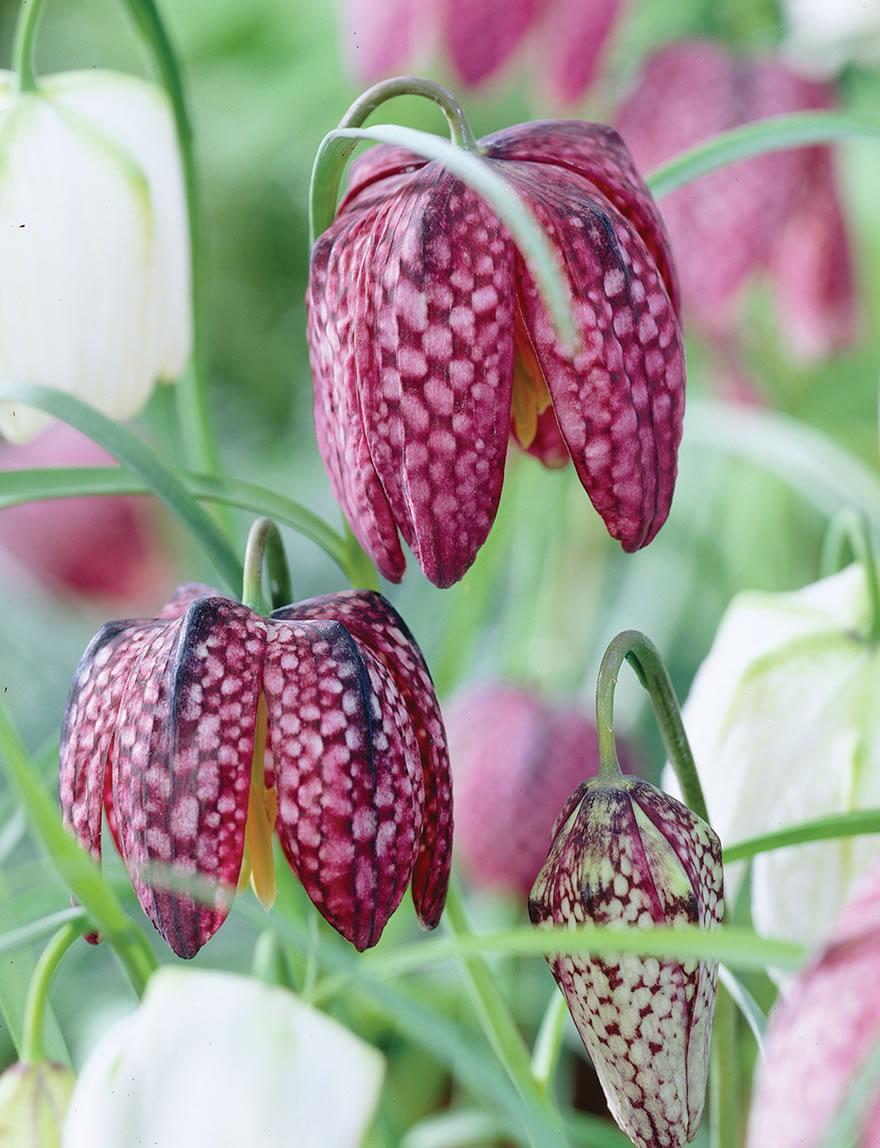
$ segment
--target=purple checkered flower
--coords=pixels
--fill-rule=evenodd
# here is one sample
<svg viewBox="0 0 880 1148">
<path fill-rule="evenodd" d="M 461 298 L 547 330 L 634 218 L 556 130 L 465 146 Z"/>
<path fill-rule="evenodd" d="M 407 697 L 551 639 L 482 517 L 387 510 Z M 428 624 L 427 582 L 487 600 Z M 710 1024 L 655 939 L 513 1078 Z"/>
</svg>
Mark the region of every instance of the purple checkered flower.
<svg viewBox="0 0 880 1148">
<path fill-rule="evenodd" d="M 676 282 L 666 233 L 654 203 L 618 134 L 603 126 L 572 121 L 545 121 L 512 127 L 481 140 L 480 153 L 526 202 L 546 231 L 568 279 L 581 347 L 573 356 L 560 344 L 531 276 L 505 228 L 479 196 L 444 168 L 396 147 L 377 146 L 352 166 L 349 189 L 333 223 L 313 247 L 308 303 L 317 441 L 334 491 L 358 539 L 386 577 L 399 582 L 405 566 L 398 530 L 430 580 L 445 587 L 463 577 L 489 533 L 498 506 L 509 437 L 553 466 L 570 459 L 612 536 L 629 552 L 648 544 L 669 514 L 683 414 L 685 374 Z"/>
<path fill-rule="evenodd" d="M 550 854 L 530 893 L 529 912 L 534 925 L 628 925 L 642 927 L 688 925 L 717 928 L 723 917 L 721 844 L 713 830 L 686 806 L 640 778 L 628 777 L 613 785 L 595 779 L 582 784 L 571 796 L 557 819 Z M 717 964 L 695 959 L 683 961 L 629 956 L 593 958 L 583 954 L 547 958 L 600 1080 L 613 1117 L 639 1148 L 678 1148 L 696 1137 L 704 1104 L 717 978 Z"/>
<path fill-rule="evenodd" d="M 156 618 L 107 623 L 91 642 L 77 668 L 62 729 L 60 791 L 64 821 L 96 859 L 100 859 L 103 810 L 142 907 L 175 954 L 191 958 L 224 922 L 232 893 L 250 880 L 266 908 L 275 895 L 272 834 L 276 830 L 285 855 L 321 914 L 360 951 L 375 944 L 410 883 L 418 918 L 427 929 L 437 925 L 445 899 L 451 851 L 452 797 L 444 729 L 433 686 L 420 651 L 399 615 L 382 596 L 368 590 L 337 593 L 283 607 L 267 618 L 203 585 L 185 584 Z"/>
</svg>

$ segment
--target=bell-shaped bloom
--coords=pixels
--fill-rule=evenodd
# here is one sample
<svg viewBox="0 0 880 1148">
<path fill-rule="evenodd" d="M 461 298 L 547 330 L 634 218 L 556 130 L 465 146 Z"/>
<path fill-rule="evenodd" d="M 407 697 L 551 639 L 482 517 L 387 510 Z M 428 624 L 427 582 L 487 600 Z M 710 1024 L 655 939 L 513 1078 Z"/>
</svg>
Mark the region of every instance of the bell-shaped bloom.
<svg viewBox="0 0 880 1148">
<path fill-rule="evenodd" d="M 675 277 L 665 231 L 649 194 L 616 132 L 602 126 L 568 120 L 522 124 L 485 138 L 479 147 L 487 162 L 521 196 L 548 233 L 569 283 L 581 348 L 571 357 L 559 342 L 530 274 L 506 230 L 483 201 L 447 170 L 395 147 L 377 146 L 352 166 L 349 189 L 334 222 L 313 247 L 308 304 L 317 440 L 332 486 L 356 536 L 386 577 L 398 582 L 405 567 L 398 528 L 429 579 L 442 588 L 462 577 L 489 533 L 499 503 L 508 438 L 557 464 L 566 453 L 612 536 L 629 552 L 648 544 L 669 514 L 683 414 L 685 375 Z"/>
<path fill-rule="evenodd" d="M 824 0 L 783 0 L 782 7 L 786 32 L 784 48 L 785 54 L 808 72 L 821 75 L 830 75 L 852 61 L 876 65 L 880 60 L 880 5 L 862 0 L 840 0 L 831 6 Z"/>
<path fill-rule="evenodd" d="M 880 713 L 876 704 L 880 682 L 877 644 L 861 638 L 870 616 L 863 568 L 855 566 L 794 593 L 742 593 L 733 600 L 722 620 L 711 649 L 695 678 L 682 713 L 714 828 L 726 845 L 827 815 L 880 806 Z M 876 839 L 870 836 L 818 842 L 761 853 L 752 862 L 752 915 L 756 930 L 808 944 L 816 944 L 842 906 L 855 880 L 867 870 L 878 849 Z M 738 864 L 729 873 L 728 884 L 733 896 L 743 867 Z M 666 783 L 675 790 L 674 775 L 667 767 Z"/>
<path fill-rule="evenodd" d="M 0 376 L 48 386 L 77 396 L 113 419 L 125 420 L 137 413 L 147 401 L 156 378 L 174 379 L 187 360 L 191 338 L 187 225 L 181 168 L 171 113 L 162 91 L 134 77 L 95 70 L 44 77 L 37 92 L 17 93 L 11 73 L 0 73 L 0 264 L 5 269 L 0 286 Z M 0 404 L 0 433 L 15 441 L 24 441 L 48 422 L 47 416 L 19 404 Z"/>
<path fill-rule="evenodd" d="M 440 41 L 458 79 L 466 85 L 478 85 L 496 75 L 524 47 L 530 69 L 555 102 L 573 103 L 585 93 L 595 77 L 605 44 L 615 27 L 623 5 L 621 0 L 468 0 L 389 0 L 347 0 L 343 29 L 346 51 L 354 73 L 365 82 L 377 81 L 402 70 L 409 71 L 431 45 Z"/>
<path fill-rule="evenodd" d="M 749 1124 L 748 1148 L 825 1148 L 832 1121 L 849 1097 L 856 1082 L 880 1043 L 880 867 L 877 860 L 852 893 L 822 947 L 806 969 L 800 973 L 773 1010 L 766 1033 L 765 1056 L 758 1065 Z M 866 1097 L 859 1133 L 851 1148 L 876 1148 L 880 1143 L 880 1078 Z"/>
<path fill-rule="evenodd" d="M 486 683 L 461 692 L 444 710 L 456 800 L 456 853 L 470 879 L 478 886 L 511 891 L 526 897 L 546 859 L 550 833 L 562 805 L 575 787 L 598 772 L 599 763 L 596 728 L 579 708 L 551 704 L 526 687 Z M 628 767 L 618 738 L 618 753 L 624 769 Z"/>
<path fill-rule="evenodd" d="M 807 360 L 823 356 L 851 343 L 857 335 L 857 304 L 849 241 L 828 146 L 775 152 L 726 167 L 666 196 L 661 202 L 680 276 L 685 309 L 710 336 L 723 337 L 735 332 L 740 292 L 750 275 L 768 273 L 775 288 L 782 340 L 794 357 Z M 678 153 L 732 127 L 770 116 L 834 107 L 834 92 L 829 86 L 805 78 L 773 59 L 738 60 L 717 42 L 699 40 L 673 44 L 651 57 L 616 117 L 616 124 L 642 170 L 650 170 Z"/>
<path fill-rule="evenodd" d="M 107 623 L 82 657 L 70 692 L 62 730 L 60 793 L 65 822 L 94 857 L 100 858 L 103 808 L 143 909 L 176 954 L 191 958 L 223 923 L 233 891 L 249 879 L 265 908 L 275 896 L 272 833 L 276 830 L 285 855 L 321 914 L 360 950 L 375 944 L 410 883 L 419 920 L 427 928 L 437 925 L 445 899 L 451 850 L 452 798 L 444 730 L 433 686 L 422 656 L 401 618 L 383 597 L 368 590 L 334 594 L 282 608 L 267 618 L 205 586 L 185 584 L 157 618 Z"/>
<path fill-rule="evenodd" d="M 686 806 L 639 778 L 623 778 L 619 783 L 585 782 L 572 794 L 557 818 L 551 850 L 529 898 L 531 922 L 539 926 L 615 925 L 719 927 L 723 916 L 721 845 L 714 831 Z M 638 1148 L 678 1148 L 696 1137 L 704 1105 L 717 979 L 717 964 L 694 959 L 684 961 L 629 957 L 556 956 L 547 957 L 600 1081 L 613 1117 Z"/>
<path fill-rule="evenodd" d="M 223 972 L 163 968 L 152 977 L 140 1007 L 105 1033 L 84 1065 L 74 1091 L 64 1131 L 64 1148 L 112 1148 L 140 1144 L 176 1148 L 210 1145 L 214 1148 L 240 1148 L 245 1145 L 282 1148 L 294 1143 L 301 1148 L 360 1148 L 378 1101 L 384 1069 L 380 1053 L 330 1017 L 301 1002 L 291 992 L 242 976 Z"/>
<path fill-rule="evenodd" d="M 61 1148 L 63 1122 L 76 1080 L 74 1073 L 67 1067 L 49 1062 L 19 1063 L 9 1066 L 0 1076 L 0 1143 L 6 1148 Z"/>
<path fill-rule="evenodd" d="M 0 546 L 51 589 L 94 599 L 142 600 L 169 576 L 162 558 L 154 510 L 146 499 L 123 496 L 98 496 L 30 502 L 0 510 Z M 113 460 L 101 447 L 66 424 L 58 422 L 25 445 L 0 444 L 0 472 L 37 467 L 113 465 Z"/>
</svg>

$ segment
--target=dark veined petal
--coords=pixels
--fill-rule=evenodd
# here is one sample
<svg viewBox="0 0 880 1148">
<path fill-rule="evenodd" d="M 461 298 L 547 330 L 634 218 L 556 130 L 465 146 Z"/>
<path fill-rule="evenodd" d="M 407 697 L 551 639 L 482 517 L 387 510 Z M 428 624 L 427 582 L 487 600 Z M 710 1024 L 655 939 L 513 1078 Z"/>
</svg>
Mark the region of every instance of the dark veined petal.
<svg viewBox="0 0 880 1148">
<path fill-rule="evenodd" d="M 189 582 L 178 586 L 169 602 L 162 609 L 156 617 L 161 620 L 174 620 L 183 616 L 189 606 L 199 598 L 228 597 L 223 592 L 205 584 L 193 582 Z"/>
<path fill-rule="evenodd" d="M 409 174 L 425 166 L 429 161 L 405 148 L 389 145 L 376 145 L 356 158 L 349 169 L 347 190 L 337 210 L 337 215 L 341 216 L 354 207 L 360 212 L 376 206 L 395 191 Z"/>
<path fill-rule="evenodd" d="M 334 621 L 279 620 L 271 618 L 262 685 L 268 708 L 268 734 L 278 795 L 278 833 L 285 853 L 319 912 L 360 951 L 375 944 L 410 882 L 421 829 L 423 794 L 418 748 L 402 696 L 384 664 L 354 639 L 344 626 Z"/>
<path fill-rule="evenodd" d="M 573 358 L 561 348 L 530 274 L 519 261 L 519 287 L 523 318 L 552 399 L 555 417 L 581 481 L 612 536 L 619 539 L 625 551 L 634 551 L 650 542 L 668 515 L 673 493 L 684 406 L 684 353 L 678 320 L 656 265 L 635 230 L 597 190 L 574 173 L 559 171 L 550 183 L 539 165 L 507 163 L 503 174 L 525 198 L 554 241 L 571 285 L 582 348 Z"/>
<path fill-rule="evenodd" d="M 446 17 L 448 42 L 451 60 L 460 78 L 467 84 L 474 85 L 487 78 L 503 66 L 516 49 L 535 20 L 541 4 L 538 0 L 448 0 Z"/>
<path fill-rule="evenodd" d="M 193 600 L 182 617 L 156 631 L 131 672 L 119 709 L 113 749 L 113 800 L 121 850 L 141 905 L 174 952 L 183 957 L 192 957 L 224 921 L 241 867 L 261 670 L 265 645 L 266 623 L 249 609 L 226 598 L 214 597 Z M 207 898 L 168 887 L 176 880 L 196 879 L 207 883 Z"/>
<path fill-rule="evenodd" d="M 371 348 L 357 345 L 355 322 L 364 320 L 370 299 L 356 283 L 370 257 L 368 242 L 371 219 L 359 215 L 338 220 L 321 236 L 313 249 L 307 298 L 310 357 L 314 383 L 314 415 L 318 447 L 329 475 L 333 494 L 342 507 L 356 536 L 387 579 L 399 582 L 404 572 L 405 562 L 389 505 L 372 463 L 364 432 L 358 377 L 364 368 L 358 366 L 358 356 L 371 358 Z"/>
<path fill-rule="evenodd" d="M 539 180 L 546 185 L 554 183 L 557 175 L 568 170 L 581 176 L 595 186 L 635 228 L 656 264 L 677 314 L 680 310 L 678 282 L 669 237 L 658 207 L 635 166 L 631 154 L 618 132 L 606 125 L 570 120 L 546 120 L 517 125 L 493 134 L 480 141 L 484 154 L 493 159 L 544 164 L 559 171 L 546 170 Z M 503 164 L 499 170 L 504 175 L 507 165 Z"/>
<path fill-rule="evenodd" d="M 61 732 L 59 793 L 64 822 L 97 861 L 101 856 L 101 828 L 105 786 L 119 706 L 130 674 L 144 648 L 159 627 L 158 622 L 126 620 L 106 624 L 90 642 L 80 661 L 68 696 Z"/>
<path fill-rule="evenodd" d="M 451 863 L 453 819 L 453 793 L 446 737 L 439 705 L 429 671 L 417 643 L 399 614 L 383 596 L 372 591 L 357 590 L 317 597 L 277 611 L 271 617 L 333 619 L 343 624 L 356 639 L 384 661 L 406 701 L 408 712 L 417 738 L 424 776 L 424 812 L 422 833 L 412 881 L 413 901 L 421 923 L 426 929 L 438 925 L 445 900 Z"/>
<path fill-rule="evenodd" d="M 356 358 L 364 426 L 372 460 L 398 526 L 427 577 L 441 588 L 453 584 L 469 568 L 490 530 L 500 498 L 509 429 L 512 388 L 514 306 L 513 245 L 491 211 L 462 183 L 432 163 L 412 176 L 375 213 L 356 287 L 358 318 L 352 335 L 361 352 Z"/>
</svg>

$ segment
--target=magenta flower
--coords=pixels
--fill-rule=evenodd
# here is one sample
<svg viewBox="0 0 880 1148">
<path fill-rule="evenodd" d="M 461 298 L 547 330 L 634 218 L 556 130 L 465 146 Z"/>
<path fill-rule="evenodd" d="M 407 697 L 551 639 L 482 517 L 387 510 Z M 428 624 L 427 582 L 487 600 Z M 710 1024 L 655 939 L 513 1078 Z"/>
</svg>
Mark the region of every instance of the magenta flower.
<svg viewBox="0 0 880 1148">
<path fill-rule="evenodd" d="M 509 128 L 481 141 L 481 154 L 530 206 L 552 240 L 569 281 L 582 347 L 572 358 L 560 345 L 528 271 L 504 227 L 476 194 L 443 168 L 396 148 L 377 146 L 352 166 L 349 189 L 331 226 L 314 245 L 307 303 L 318 444 L 334 490 L 356 536 L 387 578 L 398 582 L 405 568 L 398 529 L 431 582 L 446 587 L 463 576 L 487 536 L 498 508 L 509 436 L 556 466 L 567 455 L 611 534 L 630 552 L 648 544 L 665 520 L 671 503 L 683 412 L 685 377 L 675 278 L 667 237 L 653 201 L 616 132 L 602 126 L 571 121 L 548 121 Z"/>
<path fill-rule="evenodd" d="M 662 210 L 673 244 L 686 308 L 709 334 L 722 337 L 734 333 L 739 292 L 748 278 L 759 271 L 771 274 L 785 340 L 794 355 L 803 359 L 818 358 L 853 342 L 857 332 L 857 307 L 849 241 L 828 146 L 777 152 L 745 161 L 710 175 L 663 198 Z M 633 90 L 621 107 L 615 122 L 642 170 L 649 170 L 681 151 L 731 127 L 769 116 L 834 107 L 834 92 L 828 85 L 803 78 L 777 60 L 736 60 L 718 42 L 692 41 L 669 46 L 650 58 Z"/>
<path fill-rule="evenodd" d="M 866 1060 L 877 1050 L 880 1032 L 880 864 L 875 864 L 851 895 L 833 927 L 828 942 L 778 1002 L 768 1024 L 765 1059 L 759 1064 L 749 1124 L 748 1148 L 818 1148 L 826 1143 L 833 1118 L 844 1102 Z M 875 1148 L 880 1142 L 880 1083 L 870 1097 L 856 1148 Z"/>
<path fill-rule="evenodd" d="M 142 600 L 170 577 L 162 558 L 156 521 L 147 500 L 121 496 L 101 496 L 39 501 L 6 508 L 0 512 L 0 546 L 51 589 L 93 599 Z M 22 444 L 0 444 L 0 472 L 37 467 L 112 465 L 114 461 L 102 448 L 64 423 L 56 423 L 33 440 Z"/>
<path fill-rule="evenodd" d="M 91 642 L 77 669 L 62 728 L 60 794 L 65 822 L 96 859 L 100 859 L 102 808 L 145 912 L 176 954 L 191 958 L 224 922 L 233 890 L 250 880 L 266 908 L 274 898 L 273 827 L 289 862 L 322 915 L 360 950 L 375 944 L 410 883 L 418 918 L 427 929 L 437 925 L 445 899 L 451 851 L 452 801 L 444 729 L 431 679 L 418 648 L 399 615 L 381 595 L 368 591 L 337 593 L 286 606 L 265 618 L 208 587 L 185 584 L 156 618 L 107 623 Z M 180 885 L 196 879 L 209 895 L 197 897 Z"/>
<path fill-rule="evenodd" d="M 619 783 L 585 782 L 569 797 L 555 824 L 551 851 L 529 897 L 530 918 L 535 925 L 698 925 L 709 928 L 719 927 L 723 916 L 721 844 L 713 830 L 686 806 L 640 778 L 625 778 Z M 696 1137 L 704 1105 L 718 964 L 696 960 L 680 961 L 628 956 L 602 959 L 576 955 L 547 958 L 599 1078 L 613 1117 L 638 1148 L 679 1148 Z"/>
<path fill-rule="evenodd" d="M 596 728 L 578 708 L 550 705 L 531 690 L 510 685 L 484 684 L 460 693 L 444 710 L 456 800 L 456 854 L 474 884 L 527 896 L 546 858 L 551 831 L 561 806 L 576 786 L 598 772 L 599 763 Z M 618 753 L 626 770 L 626 761 L 618 738 Z"/>
<path fill-rule="evenodd" d="M 497 74 L 523 45 L 532 45 L 533 67 L 555 100 L 568 104 L 577 101 L 593 82 L 604 46 L 615 26 L 623 6 L 622 0 L 461 0 L 445 0 L 429 5 L 420 0 L 348 0 L 344 27 L 345 45 L 353 70 L 364 82 L 373 82 L 402 70 L 411 70 L 415 62 L 435 40 L 442 40 L 457 78 L 466 85 L 477 85 Z"/>
</svg>

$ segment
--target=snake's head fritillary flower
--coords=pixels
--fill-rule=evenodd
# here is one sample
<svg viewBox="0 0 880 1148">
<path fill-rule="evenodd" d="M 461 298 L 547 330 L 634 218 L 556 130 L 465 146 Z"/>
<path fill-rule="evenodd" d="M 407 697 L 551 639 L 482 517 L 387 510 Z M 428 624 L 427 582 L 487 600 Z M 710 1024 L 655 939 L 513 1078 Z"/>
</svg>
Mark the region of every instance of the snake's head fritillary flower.
<svg viewBox="0 0 880 1148">
<path fill-rule="evenodd" d="M 876 862 L 856 886 L 815 957 L 794 981 L 771 1013 L 766 1035 L 765 1056 L 759 1064 L 749 1125 L 748 1148 L 821 1148 L 828 1143 L 832 1120 L 852 1095 L 863 1071 L 880 1044 L 880 921 L 880 864 Z M 880 1142 L 880 1080 L 866 1096 L 856 1141 L 845 1141 L 854 1148 L 875 1148 Z"/>
<path fill-rule="evenodd" d="M 0 72 L 0 263 L 5 269 L 0 286 L 0 375 L 69 392 L 117 420 L 129 419 L 145 405 L 157 378 L 174 379 L 188 358 L 191 336 L 187 226 L 182 173 L 172 117 L 165 95 L 154 86 L 134 77 L 95 70 L 42 77 L 38 91 L 18 93 L 11 73 Z M 0 433 L 14 441 L 25 441 L 48 423 L 48 417 L 20 404 L 0 403 Z"/>
<path fill-rule="evenodd" d="M 371 1122 L 381 1090 L 385 1061 L 379 1052 L 335 1020 L 301 1001 L 287 990 L 236 974 L 176 967 L 161 969 L 151 977 L 140 1007 L 105 1032 L 86 1061 L 74 1091 L 64 1130 L 64 1148 L 113 1148 L 140 1143 L 175 1148 L 198 1145 L 234 1146 L 251 1144 L 272 1148 L 293 1144 L 339 1148 L 359 1148 Z"/>
<path fill-rule="evenodd" d="M 714 827 L 727 845 L 805 821 L 880 805 L 880 724 L 875 700 L 880 684 L 880 662 L 876 643 L 863 636 L 870 616 L 869 592 L 862 565 L 856 565 L 797 591 L 783 593 L 743 592 L 734 598 L 723 617 L 709 653 L 696 674 L 682 713 Z M 810 945 L 818 943 L 843 905 L 854 883 L 868 870 L 878 849 L 875 837 L 814 842 L 761 854 L 753 860 L 751 869 L 752 919 L 758 932 Z M 742 865 L 735 865 L 726 875 L 732 897 L 741 880 Z M 668 766 L 664 782 L 675 792 L 673 771 Z"/>
<path fill-rule="evenodd" d="M 73 1070 L 61 1065 L 43 1061 L 36 1063 L 14 1063 L 0 1075 L 0 1143 L 9 1148 L 61 1148 L 63 1121 L 76 1080 Z"/>
<path fill-rule="evenodd" d="M 595 780 L 583 783 L 571 796 L 557 818 L 550 854 L 528 898 L 531 921 L 538 926 L 614 925 L 719 927 L 723 914 L 721 845 L 714 831 L 686 806 L 645 781 L 630 777 L 612 785 Z M 632 956 L 598 958 L 556 955 L 547 958 L 600 1080 L 612 1115 L 638 1148 L 679 1147 L 695 1138 L 704 1105 L 718 966 L 707 961 L 642 959 Z"/>
<path fill-rule="evenodd" d="M 664 197 L 662 211 L 672 240 L 686 310 L 709 335 L 722 338 L 735 332 L 741 290 L 751 275 L 767 273 L 775 290 L 782 337 L 793 357 L 806 360 L 820 357 L 853 343 L 858 331 L 858 308 L 848 233 L 828 146 L 777 152 L 753 158 L 707 176 Z M 680 152 L 726 130 L 770 116 L 835 107 L 834 89 L 801 75 L 776 59 L 738 59 L 715 41 L 692 40 L 665 47 L 649 59 L 615 120 L 642 170 L 649 170 Z"/>
<path fill-rule="evenodd" d="M 490 682 L 461 692 L 444 709 L 456 799 L 456 852 L 471 880 L 482 887 L 510 890 L 526 897 L 546 859 L 550 833 L 562 804 L 576 786 L 599 771 L 596 727 L 579 708 L 548 703 L 529 688 Z M 623 747 L 618 739 L 618 752 L 623 768 L 627 768 Z"/>
<path fill-rule="evenodd" d="M 417 645 L 399 615 L 381 595 L 366 590 L 334 594 L 281 608 L 267 618 L 207 587 L 188 584 L 156 618 L 108 623 L 93 639 L 80 662 L 68 700 L 62 732 L 60 794 L 65 822 L 96 859 L 100 857 L 103 808 L 143 909 L 176 954 L 191 958 L 226 919 L 231 894 L 249 879 L 266 908 L 275 896 L 272 833 L 276 830 L 285 855 L 321 914 L 360 950 L 375 944 L 410 883 L 419 920 L 427 928 L 437 925 L 445 899 L 451 850 L 452 802 L 444 729 L 431 679 Z"/>
<path fill-rule="evenodd" d="M 352 166 L 349 189 L 332 224 L 313 247 L 308 303 L 317 441 L 333 487 L 356 536 L 387 578 L 399 582 L 405 565 L 398 529 L 431 582 L 446 587 L 463 576 L 489 533 L 500 497 L 508 438 L 555 464 L 567 456 L 612 536 L 629 552 L 648 544 L 667 517 L 672 497 L 683 412 L 685 375 L 675 279 L 666 234 L 659 214 L 620 137 L 608 127 L 574 121 L 546 121 L 515 126 L 481 140 L 480 153 L 531 209 L 554 245 L 570 289 L 581 348 L 572 356 L 560 343 L 528 269 L 496 215 L 475 193 L 443 167 L 397 148 L 377 146 Z"/>
</svg>

